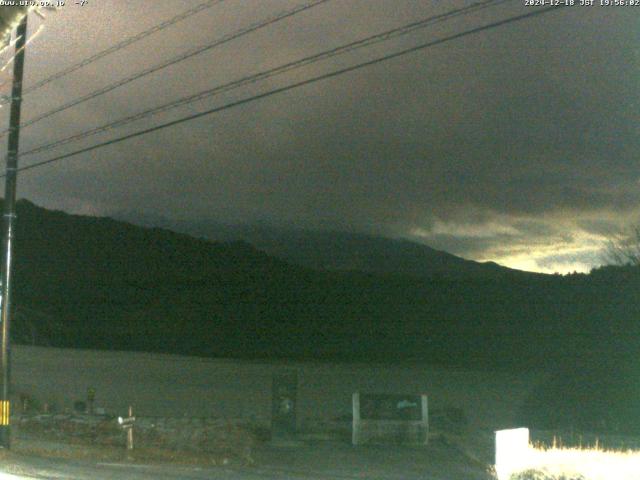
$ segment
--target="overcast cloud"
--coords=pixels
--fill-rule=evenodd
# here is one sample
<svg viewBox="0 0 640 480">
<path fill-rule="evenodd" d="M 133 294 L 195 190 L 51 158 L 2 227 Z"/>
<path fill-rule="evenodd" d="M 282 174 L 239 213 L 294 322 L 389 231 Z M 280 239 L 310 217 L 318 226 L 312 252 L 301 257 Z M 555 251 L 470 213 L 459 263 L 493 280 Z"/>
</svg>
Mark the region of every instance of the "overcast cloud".
<svg viewBox="0 0 640 480">
<path fill-rule="evenodd" d="M 467 258 L 496 262 L 517 268 L 549 272 L 587 270 L 601 261 L 600 250 L 607 237 L 639 220 L 640 7 L 575 6 L 487 31 L 86 154 L 20 175 L 18 195 L 47 207 L 97 216 L 122 212 L 175 219 L 234 223 L 269 222 L 279 225 L 371 231 L 410 238 Z M 23 130 L 21 141 L 22 151 L 186 95 L 384 30 L 471 3 L 460 1 L 368 0 L 332 0 L 285 21 L 144 78 Z M 28 119 L 79 96 L 297 4 L 289 0 L 229 0 L 92 64 L 25 97 L 22 119 Z M 204 0 L 89 0 L 86 6 L 69 4 L 44 20 L 31 16 L 31 32 L 44 22 L 44 30 L 27 48 L 25 87 L 129 36 L 134 35 Z M 337 68 L 531 10 L 515 0 L 367 49 L 317 64 L 42 154 L 20 158 L 21 166 Z M 0 126 L 6 128 L 8 110 L 5 106 Z"/>
</svg>

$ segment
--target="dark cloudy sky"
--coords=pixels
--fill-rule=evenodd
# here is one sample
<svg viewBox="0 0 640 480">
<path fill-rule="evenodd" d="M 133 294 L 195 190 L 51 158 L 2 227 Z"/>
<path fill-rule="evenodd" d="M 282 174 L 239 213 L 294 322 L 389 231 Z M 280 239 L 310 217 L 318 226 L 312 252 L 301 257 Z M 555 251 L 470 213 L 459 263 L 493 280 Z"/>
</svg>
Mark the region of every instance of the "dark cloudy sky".
<svg viewBox="0 0 640 480">
<path fill-rule="evenodd" d="M 606 238 L 638 221 L 640 178 L 640 7 L 596 7 L 571 7 L 487 31 L 86 154 L 21 174 L 18 194 L 43 206 L 81 214 L 106 215 L 125 212 L 131 216 L 234 223 L 266 222 L 278 225 L 370 231 L 411 238 L 464 257 L 529 270 L 555 272 L 587 270 L 601 261 L 600 250 Z M 332 0 L 299 15 L 147 77 L 22 130 L 22 151 L 276 65 L 473 2 L 410 0 Z M 183 22 L 151 36 L 24 97 L 24 120 L 180 53 L 301 3 L 297 0 L 227 0 Z M 25 87 L 88 56 L 194 6 L 205 0 L 89 0 L 85 7 L 68 0 L 66 6 L 42 20 L 32 14 L 30 32 L 45 24 L 27 48 Z M 424 29 L 403 37 L 211 98 L 45 153 L 21 158 L 21 166 L 30 163 L 360 61 L 531 10 L 518 0 Z M 7 127 L 8 108 L 3 108 L 1 127 Z M 5 69 L 2 79 L 8 82 L 11 68 Z"/>
</svg>

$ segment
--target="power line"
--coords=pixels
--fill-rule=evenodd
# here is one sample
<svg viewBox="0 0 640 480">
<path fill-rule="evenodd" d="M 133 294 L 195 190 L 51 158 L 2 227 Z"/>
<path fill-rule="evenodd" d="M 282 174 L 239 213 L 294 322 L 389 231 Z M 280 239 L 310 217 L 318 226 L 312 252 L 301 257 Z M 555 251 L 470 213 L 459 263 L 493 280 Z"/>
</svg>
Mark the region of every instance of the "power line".
<svg viewBox="0 0 640 480">
<path fill-rule="evenodd" d="M 53 163 L 84 153 L 173 126 L 192 120 L 216 113 L 304 86 L 386 61 L 470 35 L 478 33 L 511 23 L 527 19 L 562 8 L 557 6 L 551 6 L 477 27 L 455 34 L 425 43 L 364 62 L 337 70 L 271 90 L 257 95 L 233 102 L 182 118 L 103 142 L 26 166 L 18 168 L 18 171 L 25 171 Z"/>
<path fill-rule="evenodd" d="M 110 47 L 80 61 L 52 75 L 37 82 L 29 87 L 24 89 L 23 96 L 33 92 L 52 82 L 61 78 L 102 58 L 106 56 L 122 49 L 151 35 L 167 28 L 179 22 L 197 14 L 226 0 L 208 0 L 165 21 L 135 35 L 127 38 L 117 43 Z M 0 106 L 9 103 L 12 99 L 9 97 L 4 97 L 0 102 Z"/>
<path fill-rule="evenodd" d="M 184 53 L 99 89 L 46 112 L 36 117 L 21 124 L 21 128 L 29 126 L 49 117 L 114 90 L 136 80 L 215 48 L 223 45 L 231 41 L 268 26 L 329 1 L 330 0 L 314 0 L 314 1 L 277 14 L 232 33 L 226 35 L 217 39 L 211 43 L 198 47 L 193 48 Z M 0 139 L 10 131 L 7 129 L 0 133 Z"/>
<path fill-rule="evenodd" d="M 424 28 L 435 23 L 441 22 L 457 16 L 466 15 L 482 9 L 495 6 L 513 0 L 483 0 L 467 6 L 455 9 L 376 34 L 364 38 L 344 45 L 293 61 L 265 71 L 255 74 L 187 96 L 160 106 L 140 112 L 68 137 L 44 144 L 22 153 L 21 156 L 32 155 L 118 127 L 188 104 L 272 77 L 304 66 L 358 49 L 370 46 L 403 35 L 410 33 L 420 28 Z"/>
</svg>

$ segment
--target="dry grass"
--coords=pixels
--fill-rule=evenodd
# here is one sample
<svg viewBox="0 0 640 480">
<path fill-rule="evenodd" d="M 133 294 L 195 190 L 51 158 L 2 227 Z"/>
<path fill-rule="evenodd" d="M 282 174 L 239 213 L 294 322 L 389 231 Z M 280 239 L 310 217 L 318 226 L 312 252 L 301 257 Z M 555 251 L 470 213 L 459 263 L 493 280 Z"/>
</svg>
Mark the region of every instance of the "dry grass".
<svg viewBox="0 0 640 480">
<path fill-rule="evenodd" d="M 16 426 L 13 450 L 26 455 L 72 459 L 81 459 L 101 461 L 119 461 L 123 460 L 180 464 L 225 465 L 230 463 L 247 464 L 253 463 L 252 451 L 258 435 L 248 426 L 220 420 L 207 425 L 201 424 L 196 425 L 177 423 L 171 428 L 161 428 L 148 424 L 135 425 L 134 434 L 135 449 L 131 452 L 125 449 L 125 432 L 119 427 L 114 419 L 82 416 L 62 415 L 37 415 L 33 417 L 22 417 Z"/>
<path fill-rule="evenodd" d="M 53 458 L 67 460 L 84 460 L 94 462 L 117 462 L 154 464 L 194 465 L 207 466 L 224 465 L 238 463 L 238 459 L 219 454 L 204 452 L 179 451 L 156 447 L 147 447 L 139 448 L 129 451 L 121 447 L 92 445 L 83 445 L 76 443 L 67 443 L 39 442 L 18 440 L 13 443 L 11 452 L 7 453 L 10 457 L 4 458 L 0 449 L 0 461 L 11 459 L 34 457 Z M 248 462 L 239 462 L 243 465 Z"/>
<path fill-rule="evenodd" d="M 590 448 L 564 448 L 556 447 L 546 448 L 538 446 L 529 448 L 527 456 L 520 463 L 521 467 L 517 473 L 512 473 L 507 479 L 512 480 L 640 480 L 640 451 L 614 451 L 602 449 L 597 446 Z"/>
</svg>

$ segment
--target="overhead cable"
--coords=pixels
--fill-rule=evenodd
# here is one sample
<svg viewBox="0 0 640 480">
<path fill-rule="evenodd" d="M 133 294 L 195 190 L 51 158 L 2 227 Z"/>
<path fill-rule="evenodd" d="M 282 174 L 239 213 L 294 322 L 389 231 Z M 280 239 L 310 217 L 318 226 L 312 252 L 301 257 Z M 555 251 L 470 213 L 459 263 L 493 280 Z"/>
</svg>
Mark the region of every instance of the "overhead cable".
<svg viewBox="0 0 640 480">
<path fill-rule="evenodd" d="M 441 14 L 430 16 L 421 20 L 363 38 L 359 40 L 287 63 L 234 81 L 195 93 L 167 103 L 102 125 L 22 152 L 21 157 L 36 154 L 104 132 L 109 130 L 189 104 L 276 76 L 320 61 L 358 49 L 364 48 L 378 43 L 385 42 L 391 39 L 457 16 L 470 14 L 480 9 L 490 7 L 513 0 L 484 0 L 461 8 L 453 9 Z"/>
<path fill-rule="evenodd" d="M 547 13 L 561 9 L 563 7 L 550 6 L 523 14 L 511 17 L 467 30 L 379 57 L 307 79 L 274 89 L 201 112 L 122 136 L 45 160 L 18 168 L 18 171 L 30 170 L 88 152 L 177 125 L 189 121 L 243 105 L 281 93 L 357 70 L 451 41 L 457 39 L 482 32 L 511 23 L 528 19 Z"/>
<path fill-rule="evenodd" d="M 209 0 L 198 5 L 152 27 L 135 35 L 126 38 L 106 49 L 96 53 L 66 68 L 27 87 L 23 91 L 23 97 L 35 91 L 52 82 L 70 74 L 106 56 L 116 52 L 128 46 L 177 23 L 225 1 L 226 0 Z M 11 102 L 11 97 L 5 97 L 0 100 L 0 106 Z"/>
</svg>

